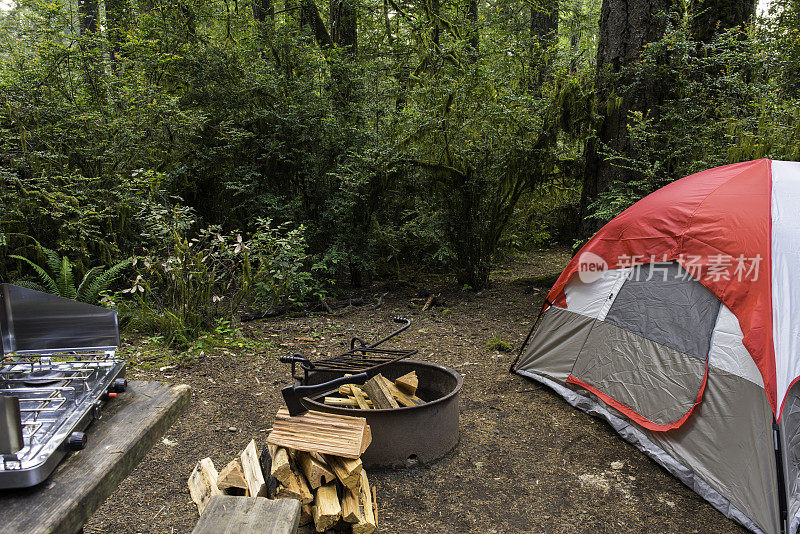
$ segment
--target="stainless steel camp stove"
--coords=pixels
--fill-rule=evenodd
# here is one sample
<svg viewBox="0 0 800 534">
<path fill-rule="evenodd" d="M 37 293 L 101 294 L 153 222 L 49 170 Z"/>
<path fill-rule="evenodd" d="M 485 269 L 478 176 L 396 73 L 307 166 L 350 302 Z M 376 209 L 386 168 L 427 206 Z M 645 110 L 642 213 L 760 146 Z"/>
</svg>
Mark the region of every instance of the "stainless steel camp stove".
<svg viewBox="0 0 800 534">
<path fill-rule="evenodd" d="M 0 284 L 0 337 L 3 345 L 0 360 L 0 489 L 28 487 L 44 481 L 69 451 L 80 450 L 85 446 L 87 438 L 83 432 L 95 418 L 99 418 L 103 403 L 126 389 L 124 362 L 114 355 L 119 343 L 117 316 L 115 311 L 8 284 Z"/>
</svg>

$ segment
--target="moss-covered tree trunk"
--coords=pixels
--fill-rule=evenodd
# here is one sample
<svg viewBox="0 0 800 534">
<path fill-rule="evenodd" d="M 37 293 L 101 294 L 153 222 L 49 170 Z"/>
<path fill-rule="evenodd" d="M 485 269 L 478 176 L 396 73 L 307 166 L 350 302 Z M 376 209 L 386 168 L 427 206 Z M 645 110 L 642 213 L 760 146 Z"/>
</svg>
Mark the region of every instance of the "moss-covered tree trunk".
<svg viewBox="0 0 800 534">
<path fill-rule="evenodd" d="M 545 0 L 541 2 L 530 3 L 530 31 L 529 64 L 531 72 L 531 88 L 537 88 L 541 85 L 550 69 L 554 58 L 553 50 L 556 44 L 558 33 L 559 11 L 559 0 Z"/>
<path fill-rule="evenodd" d="M 717 32 L 747 24 L 755 17 L 757 0 L 692 0 L 689 5 L 690 26 L 693 38 L 698 41 L 709 43 Z"/>
<path fill-rule="evenodd" d="M 619 80 L 620 73 L 638 58 L 644 46 L 663 37 L 669 15 L 674 9 L 674 0 L 603 0 L 601 11 L 595 85 L 597 110 L 601 118 L 595 136 L 588 138 L 585 148 L 585 169 L 581 202 L 581 233 L 583 237 L 588 237 L 598 230 L 602 223 L 585 217 L 591 212 L 589 205 L 615 181 L 628 182 L 637 177 L 633 171 L 613 164 L 603 153 L 616 153 L 623 156 L 632 156 L 628 128 L 628 119 L 631 113 L 637 111 L 645 113 L 662 103 L 668 88 L 656 84 L 625 94 L 618 93 L 616 88 L 625 86 L 626 80 Z"/>
<path fill-rule="evenodd" d="M 478 4 L 477 0 L 467 0 L 466 13 L 467 11 L 468 33 L 468 52 L 469 58 L 473 63 L 477 60 L 480 41 L 480 34 L 478 22 Z"/>
<path fill-rule="evenodd" d="M 119 58 L 130 20 L 131 14 L 130 5 L 127 0 L 105 0 L 106 26 L 107 39 L 109 44 L 109 60 L 114 71 L 117 72 Z"/>
<path fill-rule="evenodd" d="M 256 23 L 257 32 L 261 41 L 262 45 L 268 43 L 274 34 L 275 26 L 275 12 L 272 0 L 253 0 L 252 7 L 253 13 L 253 17 Z"/>
<path fill-rule="evenodd" d="M 323 48 L 330 48 L 333 44 L 332 39 L 319 12 L 318 6 L 314 0 L 303 0 L 301 8 L 300 26 L 310 25 L 315 39 L 318 45 Z"/>
<path fill-rule="evenodd" d="M 330 4 L 331 20 L 331 37 L 334 44 L 338 47 L 345 49 L 350 56 L 355 56 L 357 52 L 357 15 L 353 0 L 331 0 Z"/>
</svg>

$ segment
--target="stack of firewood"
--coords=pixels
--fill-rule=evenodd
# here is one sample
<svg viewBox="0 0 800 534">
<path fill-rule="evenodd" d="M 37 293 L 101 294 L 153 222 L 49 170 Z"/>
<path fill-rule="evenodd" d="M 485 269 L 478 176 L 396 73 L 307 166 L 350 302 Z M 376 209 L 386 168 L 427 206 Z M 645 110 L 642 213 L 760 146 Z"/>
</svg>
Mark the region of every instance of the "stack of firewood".
<svg viewBox="0 0 800 534">
<path fill-rule="evenodd" d="M 212 496 L 217 495 L 266 496 L 266 485 L 255 442 L 251 440 L 247 447 L 242 451 L 238 457 L 230 461 L 222 471 L 218 472 L 211 458 L 205 458 L 199 461 L 189 477 L 188 482 L 191 497 L 197 506 L 201 516 Z"/>
<path fill-rule="evenodd" d="M 418 385 L 418 379 L 414 371 L 398 378 L 393 382 L 379 374 L 369 380 L 361 386 L 350 384 L 340 386 L 338 390 L 339 396 L 326 396 L 323 402 L 328 405 L 350 408 L 367 409 L 374 409 L 397 408 L 401 406 L 409 407 L 423 404 L 423 400 L 416 396 Z"/>
<path fill-rule="evenodd" d="M 213 495 L 224 494 L 299 500 L 301 504 L 301 525 L 312 523 L 319 533 L 335 527 L 349 526 L 354 534 L 371 534 L 377 527 L 377 504 L 375 487 L 371 487 L 360 457 L 371 442 L 371 431 L 364 418 L 310 411 L 303 415 L 291 417 L 285 407 L 278 411 L 272 430 L 267 439 L 267 450 L 259 460 L 255 442 L 251 441 L 242 453 L 218 473 L 210 457 L 199 461 L 188 481 L 191 496 L 201 515 Z"/>
<path fill-rule="evenodd" d="M 371 441 L 371 431 L 364 418 L 338 415 L 312 411 L 300 416 L 290 417 L 286 408 L 281 408 L 277 414 L 273 429 L 267 438 L 271 459 L 270 474 L 278 483 L 274 493 L 274 498 L 291 498 L 300 500 L 302 506 L 301 525 L 313 522 L 317 532 L 323 532 L 341 523 L 349 523 L 354 534 L 371 534 L 377 527 L 377 504 L 375 488 L 370 486 L 366 472 L 363 468 L 360 457 Z"/>
</svg>

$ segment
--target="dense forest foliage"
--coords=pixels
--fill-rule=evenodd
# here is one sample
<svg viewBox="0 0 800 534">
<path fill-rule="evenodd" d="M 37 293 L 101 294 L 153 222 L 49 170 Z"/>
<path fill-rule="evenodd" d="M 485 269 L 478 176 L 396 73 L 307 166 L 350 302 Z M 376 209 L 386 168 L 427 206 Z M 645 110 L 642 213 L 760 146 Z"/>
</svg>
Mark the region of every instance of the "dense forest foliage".
<svg viewBox="0 0 800 534">
<path fill-rule="evenodd" d="M 375 279 L 405 279 L 421 271 L 451 273 L 464 288 L 480 289 L 487 283 L 491 266 L 504 254 L 557 243 L 574 245 L 637 199 L 670 181 L 716 165 L 762 157 L 800 159 L 800 2 L 775 0 L 766 16 L 756 17 L 755 1 L 605 0 L 285 0 L 17 0 L 0 17 L 0 278 L 34 284 L 73 298 L 113 300 L 141 325 L 185 341 L 246 304 L 262 308 L 290 300 L 322 301 L 344 283 L 359 287 Z"/>
</svg>

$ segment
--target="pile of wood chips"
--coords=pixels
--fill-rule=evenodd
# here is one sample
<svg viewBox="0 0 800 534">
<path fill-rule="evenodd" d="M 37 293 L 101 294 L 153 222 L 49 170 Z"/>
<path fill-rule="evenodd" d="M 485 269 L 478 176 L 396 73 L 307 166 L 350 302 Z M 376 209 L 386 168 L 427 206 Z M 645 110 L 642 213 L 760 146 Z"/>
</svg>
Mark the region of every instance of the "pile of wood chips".
<svg viewBox="0 0 800 534">
<path fill-rule="evenodd" d="M 218 473 L 209 457 L 198 462 L 188 481 L 191 496 L 201 514 L 213 495 L 227 494 L 299 500 L 301 504 L 301 526 L 313 522 L 316 531 L 323 532 L 332 528 L 350 528 L 354 534 L 370 534 L 377 529 L 377 504 L 375 487 L 371 487 L 360 457 L 371 442 L 371 431 L 364 418 L 310 411 L 303 415 L 292 417 L 284 407 L 277 412 L 274 426 L 267 439 L 268 457 L 264 453 L 259 463 L 255 441 L 251 441 L 241 454 Z"/>
<path fill-rule="evenodd" d="M 379 374 L 369 380 L 362 386 L 351 384 L 341 385 L 338 390 L 339 396 L 326 396 L 323 402 L 328 405 L 356 409 L 378 409 L 397 408 L 401 406 L 408 407 L 424 404 L 422 400 L 416 396 L 418 385 L 418 379 L 415 371 L 398 378 L 393 382 Z"/>
</svg>

